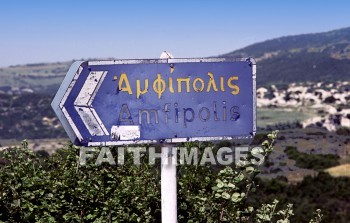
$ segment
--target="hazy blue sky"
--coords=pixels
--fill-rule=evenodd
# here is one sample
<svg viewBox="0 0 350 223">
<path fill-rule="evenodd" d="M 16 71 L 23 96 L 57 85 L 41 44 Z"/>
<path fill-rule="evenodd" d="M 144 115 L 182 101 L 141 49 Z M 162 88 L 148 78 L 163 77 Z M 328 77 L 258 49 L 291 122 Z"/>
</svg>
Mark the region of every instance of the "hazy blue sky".
<svg viewBox="0 0 350 223">
<path fill-rule="evenodd" d="M 350 1 L 344 0 L 307 0 L 303 1 L 285 0 L 261 0 L 239 1 L 229 0 L 203 1 L 189 0 L 165 1 L 139 0 L 109 1 L 105 0 L 85 1 L 62 0 L 58 1 L 22 1 L 0 1 L 0 66 L 40 62 L 52 62 L 94 57 L 139 58 L 158 58 L 162 50 L 168 50 L 177 57 L 202 57 L 213 56 L 235 50 L 256 42 L 287 35 L 326 31 L 350 26 Z"/>
</svg>

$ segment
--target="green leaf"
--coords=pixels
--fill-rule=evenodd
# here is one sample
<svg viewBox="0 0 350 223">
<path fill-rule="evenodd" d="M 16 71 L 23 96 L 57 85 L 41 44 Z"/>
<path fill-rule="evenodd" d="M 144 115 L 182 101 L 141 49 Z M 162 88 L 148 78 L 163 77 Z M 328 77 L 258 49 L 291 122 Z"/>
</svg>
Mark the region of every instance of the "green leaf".
<svg viewBox="0 0 350 223">
<path fill-rule="evenodd" d="M 246 171 L 249 175 L 251 173 L 256 169 L 254 167 L 250 166 L 248 167 L 246 167 Z"/>
<path fill-rule="evenodd" d="M 262 144 L 262 146 L 268 146 L 269 145 L 269 141 L 267 140 L 265 140 Z"/>
<path fill-rule="evenodd" d="M 221 196 L 221 194 L 217 193 L 215 193 L 215 198 L 220 198 Z"/>
<path fill-rule="evenodd" d="M 238 183 L 242 181 L 244 178 L 244 174 L 243 173 L 239 173 L 238 176 L 237 175 L 234 179 L 234 181 Z"/>
<path fill-rule="evenodd" d="M 232 194 L 231 199 L 232 201 L 236 203 L 242 200 L 241 199 L 241 198 L 239 193 L 237 192 L 236 192 Z"/>
<path fill-rule="evenodd" d="M 227 186 L 230 188 L 235 188 L 236 186 L 234 184 L 230 183 L 229 182 Z"/>
<path fill-rule="evenodd" d="M 230 199 L 230 195 L 228 193 L 224 192 L 223 192 L 221 196 L 225 199 Z"/>
<path fill-rule="evenodd" d="M 219 179 L 216 180 L 217 184 L 216 186 L 219 188 L 220 188 L 224 187 L 224 183 Z"/>
</svg>

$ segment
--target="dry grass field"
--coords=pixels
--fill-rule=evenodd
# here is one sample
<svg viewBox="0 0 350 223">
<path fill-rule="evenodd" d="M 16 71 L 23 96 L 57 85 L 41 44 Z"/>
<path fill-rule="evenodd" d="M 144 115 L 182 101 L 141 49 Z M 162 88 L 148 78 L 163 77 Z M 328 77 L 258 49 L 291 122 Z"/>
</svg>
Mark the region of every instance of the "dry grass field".
<svg viewBox="0 0 350 223">
<path fill-rule="evenodd" d="M 334 177 L 350 177 L 350 164 L 344 164 L 334 167 L 326 169 L 326 173 L 327 172 Z"/>
</svg>

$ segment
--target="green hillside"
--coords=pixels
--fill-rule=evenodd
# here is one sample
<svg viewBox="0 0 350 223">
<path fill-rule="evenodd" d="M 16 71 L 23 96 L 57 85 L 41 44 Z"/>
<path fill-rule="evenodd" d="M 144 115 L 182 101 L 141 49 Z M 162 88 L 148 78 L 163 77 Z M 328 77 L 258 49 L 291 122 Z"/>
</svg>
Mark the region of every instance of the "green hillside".
<svg viewBox="0 0 350 223">
<path fill-rule="evenodd" d="M 221 57 L 252 57 L 256 59 L 258 64 L 258 86 L 264 86 L 272 83 L 279 84 L 283 84 L 293 82 L 320 81 L 331 82 L 345 80 L 350 80 L 350 28 L 345 28 L 328 32 L 312 34 L 307 34 L 292 36 L 282 37 L 254 44 L 246 47 L 220 56 Z M 56 92 L 66 73 L 73 61 L 58 63 L 43 63 L 11 66 L 4 68 L 0 68 L 0 89 L 5 86 L 30 88 L 36 91 L 44 92 L 52 94 Z"/>
<path fill-rule="evenodd" d="M 48 92 L 52 94 L 56 92 L 65 75 L 67 72 L 70 65 L 73 61 L 68 62 L 59 63 L 43 63 L 11 66 L 4 68 L 0 68 L 0 89 L 5 86 L 9 86 L 13 88 L 29 88 L 35 91 L 44 92 Z"/>
<path fill-rule="evenodd" d="M 328 32 L 312 34 L 307 34 L 283 37 L 274 39 L 251 45 L 242 49 L 238 50 L 222 55 L 224 57 L 252 57 L 257 60 L 258 68 L 258 85 L 265 85 L 273 83 L 287 83 L 294 82 L 319 81 L 332 82 L 342 80 L 350 80 L 350 28 L 345 28 Z"/>
</svg>

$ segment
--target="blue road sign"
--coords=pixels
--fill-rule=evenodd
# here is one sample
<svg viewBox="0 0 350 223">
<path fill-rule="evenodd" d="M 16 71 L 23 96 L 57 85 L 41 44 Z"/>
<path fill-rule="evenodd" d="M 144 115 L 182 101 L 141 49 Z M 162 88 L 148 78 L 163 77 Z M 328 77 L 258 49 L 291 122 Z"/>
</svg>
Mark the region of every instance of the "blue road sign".
<svg viewBox="0 0 350 223">
<path fill-rule="evenodd" d="M 52 106 L 70 138 L 76 145 L 93 146 L 170 142 L 200 141 L 217 140 L 252 137 L 256 131 L 256 65 L 254 59 L 210 58 L 202 58 L 200 59 L 170 59 L 136 60 L 88 61 L 75 62 L 71 67 L 53 101 Z"/>
</svg>

